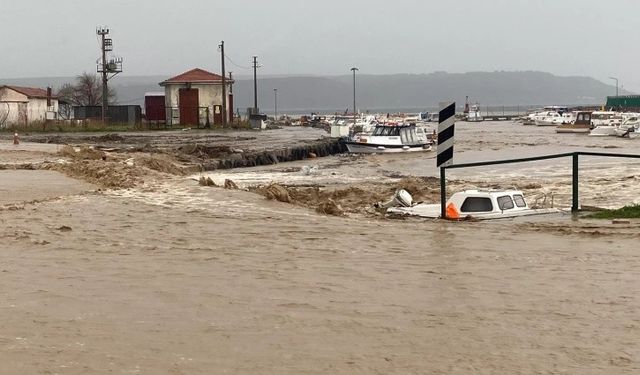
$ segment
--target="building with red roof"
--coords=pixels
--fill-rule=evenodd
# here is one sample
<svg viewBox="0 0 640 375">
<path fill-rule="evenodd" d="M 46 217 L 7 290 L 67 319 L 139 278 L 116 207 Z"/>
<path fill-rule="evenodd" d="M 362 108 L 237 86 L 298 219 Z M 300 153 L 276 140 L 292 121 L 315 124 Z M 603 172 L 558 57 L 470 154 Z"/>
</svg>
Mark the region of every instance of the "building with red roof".
<svg viewBox="0 0 640 375">
<path fill-rule="evenodd" d="M 57 118 L 58 108 L 58 98 L 52 94 L 51 89 L 46 89 L 16 86 L 5 85 L 0 87 L 0 128 L 4 128 L 12 126 L 24 126 L 36 123 L 42 123 L 48 120 L 52 120 Z"/>
<path fill-rule="evenodd" d="M 165 108 L 167 124 L 198 125 L 217 124 L 222 123 L 222 92 L 223 76 L 199 68 L 195 68 L 159 83 L 165 90 Z M 227 78 L 225 82 L 227 98 L 227 119 L 231 119 L 233 114 L 233 97 L 230 89 L 233 81 Z M 147 108 L 147 112 L 155 110 Z"/>
</svg>

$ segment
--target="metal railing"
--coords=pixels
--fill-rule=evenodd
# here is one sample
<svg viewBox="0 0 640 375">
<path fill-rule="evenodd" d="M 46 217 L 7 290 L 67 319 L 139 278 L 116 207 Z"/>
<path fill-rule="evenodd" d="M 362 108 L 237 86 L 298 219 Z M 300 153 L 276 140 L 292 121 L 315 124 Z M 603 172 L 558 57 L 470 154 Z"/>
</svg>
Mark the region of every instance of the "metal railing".
<svg viewBox="0 0 640 375">
<path fill-rule="evenodd" d="M 149 109 L 151 116 L 147 113 L 144 115 L 154 120 L 147 120 L 147 123 L 151 126 L 155 125 L 158 129 L 163 125 L 165 129 L 172 128 L 177 125 L 181 126 L 194 125 L 198 127 L 209 127 L 213 122 L 210 109 L 211 108 L 198 106 L 199 107 L 160 107 L 160 106 L 153 109 Z M 196 119 L 195 123 L 182 123 L 181 119 L 184 114 L 184 111 L 188 111 L 190 116 L 184 116 Z"/>
<path fill-rule="evenodd" d="M 629 158 L 640 159 L 640 155 L 634 154 L 607 153 L 599 152 L 581 152 L 575 152 L 554 154 L 539 156 L 522 158 L 488 161 L 456 164 L 440 168 L 441 210 L 441 217 L 446 219 L 446 169 L 455 169 L 476 167 L 492 165 L 506 164 L 537 161 L 569 157 L 572 157 L 572 206 L 571 211 L 575 213 L 579 210 L 579 156 L 595 156 L 606 157 Z"/>
</svg>

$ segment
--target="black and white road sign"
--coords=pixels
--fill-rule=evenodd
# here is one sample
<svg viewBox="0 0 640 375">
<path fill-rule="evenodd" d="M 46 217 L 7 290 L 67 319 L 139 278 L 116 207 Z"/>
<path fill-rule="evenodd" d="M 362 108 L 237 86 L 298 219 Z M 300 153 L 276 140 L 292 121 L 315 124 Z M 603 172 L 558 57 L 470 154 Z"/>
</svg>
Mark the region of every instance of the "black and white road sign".
<svg viewBox="0 0 640 375">
<path fill-rule="evenodd" d="M 437 157 L 437 167 L 445 167 L 451 165 L 453 162 L 454 140 L 455 110 L 455 102 L 447 103 L 441 104 L 439 114 L 438 134 Z"/>
</svg>

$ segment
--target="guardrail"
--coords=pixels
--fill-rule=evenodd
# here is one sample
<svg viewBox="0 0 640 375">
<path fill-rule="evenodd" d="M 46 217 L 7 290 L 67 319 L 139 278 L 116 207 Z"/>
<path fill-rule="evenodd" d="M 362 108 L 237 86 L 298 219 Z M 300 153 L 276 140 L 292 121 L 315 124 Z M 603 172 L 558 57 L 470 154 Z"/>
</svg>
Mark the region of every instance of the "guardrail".
<svg viewBox="0 0 640 375">
<path fill-rule="evenodd" d="M 579 205 L 579 156 L 597 156 L 606 157 L 629 158 L 640 159 L 640 155 L 634 154 L 606 153 L 598 152 L 572 152 L 568 153 L 562 153 L 531 157 L 511 159 L 477 162 L 456 164 L 440 168 L 441 210 L 441 217 L 446 219 L 446 169 L 455 169 L 514 163 L 537 161 L 569 157 L 572 157 L 572 212 L 577 212 Z"/>
</svg>

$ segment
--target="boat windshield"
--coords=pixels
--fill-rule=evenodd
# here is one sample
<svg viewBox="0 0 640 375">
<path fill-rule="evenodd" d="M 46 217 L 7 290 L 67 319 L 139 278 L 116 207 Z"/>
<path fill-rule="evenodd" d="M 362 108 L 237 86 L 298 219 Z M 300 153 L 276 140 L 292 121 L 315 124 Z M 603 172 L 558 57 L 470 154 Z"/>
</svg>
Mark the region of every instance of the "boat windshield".
<svg viewBox="0 0 640 375">
<path fill-rule="evenodd" d="M 400 129 L 401 128 L 397 127 L 383 126 L 385 127 L 376 127 L 374 130 L 373 135 L 376 136 L 398 136 L 400 133 Z"/>
<path fill-rule="evenodd" d="M 515 194 L 514 196 L 513 194 L 513 198 L 517 207 L 522 208 L 522 207 L 526 207 L 526 203 L 523 196 L 519 194 Z"/>
<path fill-rule="evenodd" d="M 467 197 L 461 207 L 461 212 L 489 212 L 493 210 L 493 206 L 490 198 L 482 197 Z"/>
<path fill-rule="evenodd" d="M 497 198 L 497 202 L 499 207 L 501 210 L 505 210 L 514 208 L 514 203 L 511 197 L 507 195 L 508 196 L 502 196 Z"/>
</svg>

